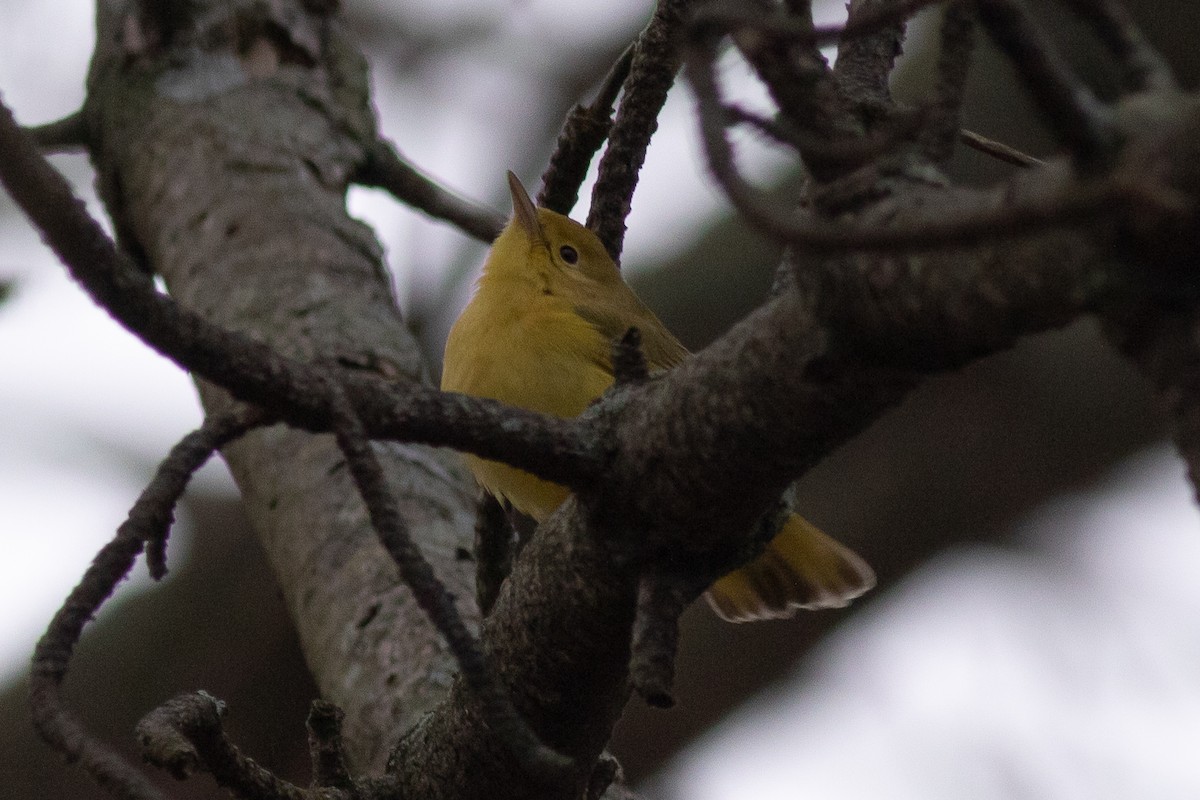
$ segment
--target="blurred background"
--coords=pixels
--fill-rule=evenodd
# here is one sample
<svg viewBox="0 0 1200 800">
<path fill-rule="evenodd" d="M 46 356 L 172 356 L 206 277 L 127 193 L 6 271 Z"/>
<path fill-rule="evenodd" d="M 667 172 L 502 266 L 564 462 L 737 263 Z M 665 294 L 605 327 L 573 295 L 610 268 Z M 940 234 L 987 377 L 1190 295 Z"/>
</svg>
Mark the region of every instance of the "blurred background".
<svg viewBox="0 0 1200 800">
<path fill-rule="evenodd" d="M 656 797 L 737 800 L 745 798 L 1146 800 L 1200 798 L 1200 515 L 1146 385 L 1104 342 L 1093 323 L 1081 322 L 931 383 L 804 479 L 799 489 L 806 515 L 862 551 L 879 571 L 882 586 L 850 610 L 750 626 L 727 626 L 699 604 L 685 616 L 676 709 L 662 713 L 632 702 L 612 744 L 632 780 Z M 36 740 L 29 727 L 24 674 L 37 636 L 95 551 L 109 539 L 158 459 L 200 419 L 188 379 L 119 329 L 74 287 L 6 197 L 0 200 L 0 478 L 0 795 L 17 798 L 91 798 L 105 795 Z M 447 0 L 426 3 L 346 0 L 346 15 L 368 50 L 382 129 L 413 162 L 460 192 L 503 209 L 506 168 L 535 183 L 566 110 L 587 94 L 650 14 L 645 1 Z M 230 702 L 230 732 L 255 758 L 298 782 L 307 782 L 303 720 L 314 690 L 225 468 L 213 464 L 196 481 L 171 542 L 171 576 L 153 586 L 140 568 L 85 636 L 66 691 L 89 722 L 131 752 L 135 720 L 173 693 L 202 687 Z M 687 88 L 677 86 L 668 102 L 633 204 L 624 262 L 634 286 L 691 348 L 701 347 L 763 298 L 779 250 L 739 226 L 704 172 Z M 0 92 L 26 125 L 54 120 L 79 106 L 93 34 L 90 0 L 4 0 L 0 7 Z M 350 209 L 374 225 L 387 250 L 398 298 L 436 368 L 446 330 L 469 295 L 483 247 L 373 192 L 355 191 Z M 964 126 L 1040 156 L 1053 151 L 1004 61 L 985 46 L 974 68 Z M 1200 5 L 1188 0 L 1138 0 L 1129 6 L 1190 88 L 1200 73 Z M 1109 97 L 1113 74 L 1102 53 L 1069 17 L 1042 8 L 1048 27 L 1072 63 Z M 915 23 L 893 88 L 899 97 L 917 101 L 929 84 L 933 12 Z M 785 187 L 797 179 L 787 155 L 748 135 L 737 138 L 742 165 L 763 185 Z M 728 93 L 747 105 L 770 108 L 745 66 L 729 55 L 721 67 Z M 966 151 L 952 165 L 957 180 L 984 184 L 1012 169 Z M 92 199 L 87 159 L 63 155 L 54 162 Z M 180 797 L 224 797 L 201 777 L 171 789 Z M 818 5 L 824 22 L 844 13 L 837 2 Z"/>
</svg>

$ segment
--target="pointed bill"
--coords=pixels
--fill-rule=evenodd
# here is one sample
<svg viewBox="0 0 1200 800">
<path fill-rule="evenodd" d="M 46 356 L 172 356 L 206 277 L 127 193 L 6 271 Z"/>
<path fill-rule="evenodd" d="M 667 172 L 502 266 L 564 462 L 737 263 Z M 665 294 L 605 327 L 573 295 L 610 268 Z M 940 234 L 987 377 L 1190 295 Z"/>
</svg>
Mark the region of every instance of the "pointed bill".
<svg viewBox="0 0 1200 800">
<path fill-rule="evenodd" d="M 508 171 L 507 176 L 513 203 L 514 217 L 531 239 L 539 240 L 544 238 L 538 217 L 536 207 L 523 186 L 513 172 Z"/>
</svg>

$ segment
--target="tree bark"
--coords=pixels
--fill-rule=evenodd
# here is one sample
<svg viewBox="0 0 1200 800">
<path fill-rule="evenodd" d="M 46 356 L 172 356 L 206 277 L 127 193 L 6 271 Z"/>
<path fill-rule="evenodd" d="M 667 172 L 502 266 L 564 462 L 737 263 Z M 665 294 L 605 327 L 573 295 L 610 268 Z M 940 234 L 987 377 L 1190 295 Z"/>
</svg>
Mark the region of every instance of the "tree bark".
<svg viewBox="0 0 1200 800">
<path fill-rule="evenodd" d="M 347 364 L 419 381 L 426 373 L 392 296 L 381 248 L 370 230 L 346 213 L 344 198 L 348 181 L 375 133 L 364 64 L 336 23 L 294 8 L 328 42 L 316 64 L 288 63 L 288 52 L 254 30 L 262 22 L 233 2 L 208 4 L 213 28 L 241 26 L 249 43 L 215 49 L 165 69 L 131 69 L 127 31 L 138 13 L 136 3 L 105 3 L 86 107 L 101 190 L 129 249 L 142 254 L 182 305 L 302 360 Z M 358 770 L 381 773 L 390 746 L 443 696 L 457 668 L 440 637 L 432 630 L 378 542 L 331 438 L 277 427 L 251 434 L 224 453 L 294 620 L 307 661 L 324 697 L 344 708 L 348 752 Z M 382 444 L 376 448 L 414 535 L 468 617 L 473 619 L 473 566 L 469 560 L 475 489 L 453 454 L 413 445 Z M 201 381 L 201 398 L 210 414 L 229 405 L 228 394 Z"/>
</svg>

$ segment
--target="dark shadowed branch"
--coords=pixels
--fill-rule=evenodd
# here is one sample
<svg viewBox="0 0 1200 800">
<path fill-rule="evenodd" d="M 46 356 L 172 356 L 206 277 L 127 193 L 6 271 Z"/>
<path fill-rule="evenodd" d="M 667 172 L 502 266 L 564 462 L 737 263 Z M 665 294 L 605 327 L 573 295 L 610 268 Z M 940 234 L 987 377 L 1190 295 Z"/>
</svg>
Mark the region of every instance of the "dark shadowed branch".
<svg viewBox="0 0 1200 800">
<path fill-rule="evenodd" d="M 390 142 L 380 138 L 367 153 L 367 158 L 354 180 L 363 186 L 383 188 L 400 201 L 435 218 L 456 226 L 470 236 L 490 245 L 506 222 L 504 216 L 480 204 L 464 199 L 444 188 L 405 161 Z"/>
<path fill-rule="evenodd" d="M 137 725 L 136 731 L 144 758 L 148 763 L 166 770 L 178 779 L 183 779 L 198 771 L 210 772 L 217 783 L 226 788 L 239 800 L 332 800 L 349 797 L 348 793 L 322 788 L 307 790 L 280 779 L 245 755 L 229 740 L 223 729 L 222 719 L 225 713 L 225 704 L 203 691 L 176 696 L 145 716 Z"/>
<path fill-rule="evenodd" d="M 999 48 L 1004 51 L 1020 74 L 1043 120 L 1081 166 L 1088 168 L 1107 163 L 1116 143 L 1112 116 L 1100 103 L 1089 88 L 1066 65 L 1048 38 L 1030 17 L 1019 0 L 981 0 L 978 5 L 982 23 Z"/>
<path fill-rule="evenodd" d="M 329 393 L 334 433 L 380 541 L 399 569 L 402 578 L 412 591 L 419 605 L 450 647 L 466 682 L 477 695 L 489 727 L 531 773 L 547 780 L 557 780 L 571 766 L 570 761 L 543 744 L 520 716 L 507 691 L 498 681 L 479 642 L 471 633 L 455 607 L 453 599 L 413 540 L 390 491 L 385 473 L 372 451 L 366 432 L 345 395 L 337 385 L 330 384 Z"/>
<path fill-rule="evenodd" d="M 152 575 L 157 579 L 166 574 L 163 553 L 176 505 L 191 477 L 216 450 L 264 422 L 260 415 L 245 410 L 207 419 L 201 428 L 182 439 L 164 460 L 113 539 L 99 553 L 39 641 L 33 657 L 30 692 L 34 724 L 41 736 L 119 797 L 140 800 L 162 797 L 142 773 L 115 751 L 88 732 L 77 715 L 65 706 L 59 690 L 84 627 L 132 568 L 136 556 L 145 548 Z"/>
<path fill-rule="evenodd" d="M 313 773 L 313 782 L 315 786 L 349 790 L 354 787 L 347 762 L 342 733 L 343 711 L 335 705 L 324 700 L 318 699 L 313 702 L 306 724 L 309 735 L 309 747 Z"/>
<path fill-rule="evenodd" d="M 88 144 L 88 132 L 84 115 L 79 111 L 59 120 L 25 129 L 29 135 L 45 152 L 71 152 L 84 150 Z"/>
<path fill-rule="evenodd" d="M 514 530 L 502 504 L 492 495 L 483 490 L 476 505 L 477 515 L 475 531 L 476 597 L 481 613 L 485 616 L 490 613 L 503 582 L 510 573 L 516 545 Z"/>
<path fill-rule="evenodd" d="M 1114 54 L 1122 71 L 1126 88 L 1133 91 L 1150 91 L 1168 92 L 1176 90 L 1178 85 L 1165 60 L 1150 44 L 1133 20 L 1124 5 L 1118 0 L 1063 0 L 1065 4 L 1093 28 L 1099 38 Z"/>
</svg>

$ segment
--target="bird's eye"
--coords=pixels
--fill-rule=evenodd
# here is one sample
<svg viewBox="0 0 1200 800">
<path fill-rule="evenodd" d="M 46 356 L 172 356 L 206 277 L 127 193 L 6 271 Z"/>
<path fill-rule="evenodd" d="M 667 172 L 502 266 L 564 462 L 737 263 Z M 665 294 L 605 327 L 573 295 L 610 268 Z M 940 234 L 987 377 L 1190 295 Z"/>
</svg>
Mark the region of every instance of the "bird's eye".
<svg viewBox="0 0 1200 800">
<path fill-rule="evenodd" d="M 560 257 L 568 264 L 573 265 L 577 263 L 578 259 L 578 253 L 575 248 L 568 245 L 565 245 L 560 248 Z"/>
</svg>

